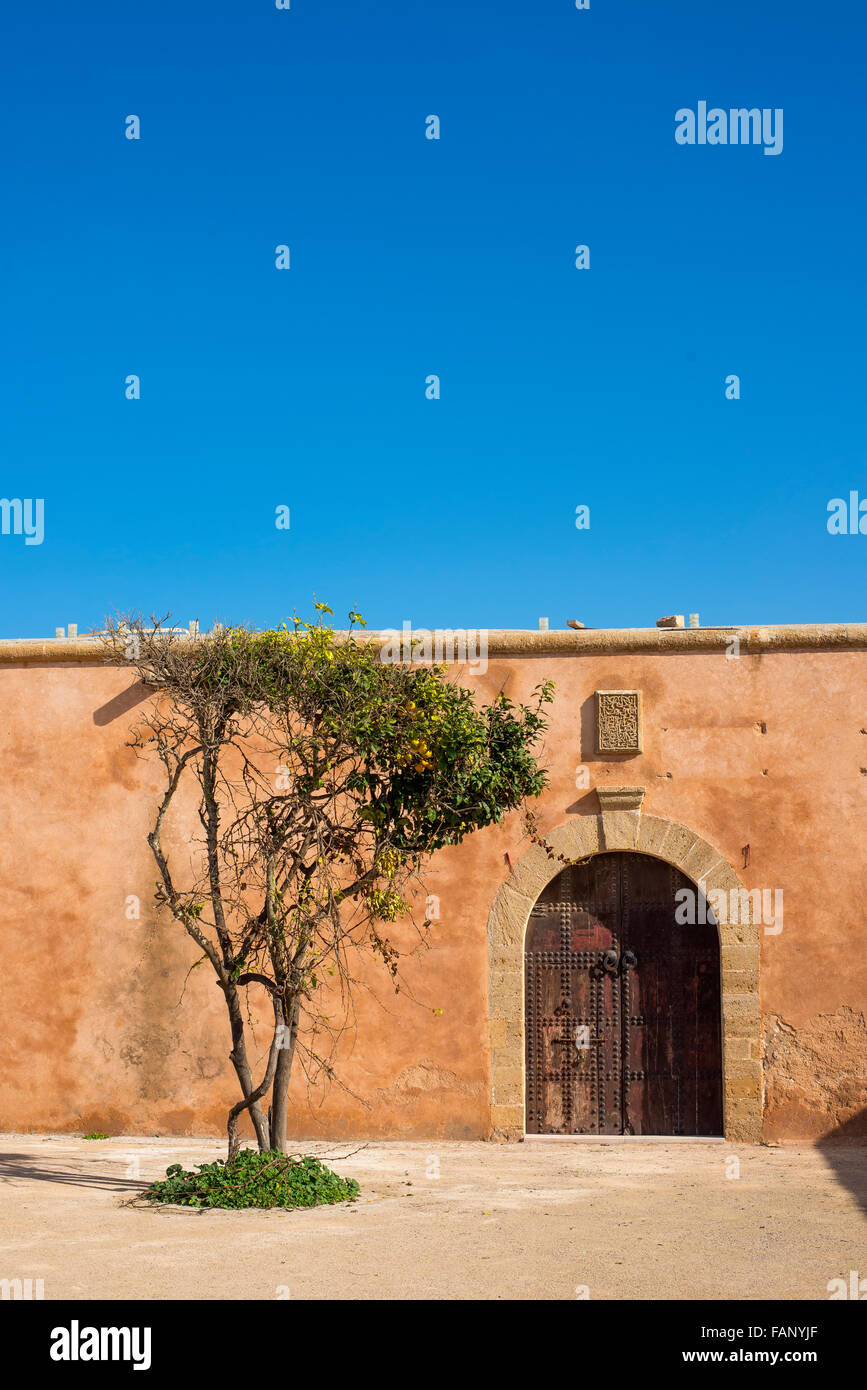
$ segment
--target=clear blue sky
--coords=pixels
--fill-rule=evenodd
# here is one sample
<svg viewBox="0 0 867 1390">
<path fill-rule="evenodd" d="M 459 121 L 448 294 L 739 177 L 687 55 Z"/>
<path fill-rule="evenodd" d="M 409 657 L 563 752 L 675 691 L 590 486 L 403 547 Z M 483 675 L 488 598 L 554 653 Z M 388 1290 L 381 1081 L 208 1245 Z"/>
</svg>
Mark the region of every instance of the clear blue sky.
<svg viewBox="0 0 867 1390">
<path fill-rule="evenodd" d="M 594 626 L 650 625 L 664 613 L 699 611 L 703 623 L 864 620 L 867 536 L 829 536 L 827 501 L 867 487 L 867 339 L 865 195 L 867 12 L 852 0 L 596 1 L 583 13 L 569 0 L 379 0 L 294 0 L 288 13 L 266 0 L 164 0 L 131 4 L 43 1 L 2 7 L 2 497 L 45 498 L 44 544 L 0 535 L 0 636 L 50 635 L 71 620 L 83 631 L 117 608 L 270 625 L 319 595 L 341 615 L 355 603 L 374 626 L 534 626 L 575 616 Z M 677 145 L 674 112 L 698 104 L 784 109 L 784 150 Z M 591 246 L 590 271 L 573 267 L 578 243 Z M 127 375 L 141 376 L 141 400 L 124 399 Z M 425 377 L 441 377 L 441 400 L 425 399 Z M 724 399 L 728 374 L 740 376 L 741 400 Z M 590 505 L 590 531 L 575 530 L 577 505 Z M 290 245 L 291 270 L 275 269 L 277 245 Z M 141 140 L 125 139 L 127 115 L 141 117 Z M 425 139 L 427 115 L 441 117 L 441 140 Z M 292 509 L 288 532 L 273 524 L 279 504 Z"/>
</svg>

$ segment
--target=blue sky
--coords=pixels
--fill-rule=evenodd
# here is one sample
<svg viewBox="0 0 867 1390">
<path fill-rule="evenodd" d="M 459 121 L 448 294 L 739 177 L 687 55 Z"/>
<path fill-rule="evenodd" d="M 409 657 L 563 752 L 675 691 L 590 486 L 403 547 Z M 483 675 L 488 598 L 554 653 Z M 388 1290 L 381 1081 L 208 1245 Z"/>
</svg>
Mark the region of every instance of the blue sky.
<svg viewBox="0 0 867 1390">
<path fill-rule="evenodd" d="M 269 626 L 318 595 L 341 615 L 355 603 L 373 625 L 524 627 L 575 616 L 592 626 L 652 625 L 664 613 L 699 611 L 703 623 L 863 620 L 867 535 L 829 536 L 827 502 L 855 490 L 867 499 L 865 435 L 865 83 L 867 14 L 849 3 L 594 0 L 585 12 L 568 0 L 353 3 L 295 0 L 287 13 L 268 0 L 71 5 L 53 1 L 3 8 L 3 298 L 0 496 L 45 499 L 44 543 L 0 534 L 0 636 L 41 636 L 73 620 L 84 631 L 110 611 L 132 609 Z M 674 112 L 698 105 L 784 109 L 784 152 L 768 157 L 759 146 L 678 146 Z M 590 270 L 575 270 L 575 245 L 590 245 Z M 290 246 L 291 269 L 275 269 L 275 247 Z M 128 375 L 141 377 L 141 400 L 124 398 Z M 125 139 L 127 115 L 140 116 L 141 140 Z M 590 530 L 574 528 L 577 505 L 590 506 Z M 741 399 L 725 400 L 725 378 L 740 377 Z M 440 116 L 441 139 L 425 139 L 427 115 Z M 440 400 L 425 399 L 428 375 L 440 376 Z M 290 530 L 275 527 L 277 506 L 290 507 Z"/>
</svg>

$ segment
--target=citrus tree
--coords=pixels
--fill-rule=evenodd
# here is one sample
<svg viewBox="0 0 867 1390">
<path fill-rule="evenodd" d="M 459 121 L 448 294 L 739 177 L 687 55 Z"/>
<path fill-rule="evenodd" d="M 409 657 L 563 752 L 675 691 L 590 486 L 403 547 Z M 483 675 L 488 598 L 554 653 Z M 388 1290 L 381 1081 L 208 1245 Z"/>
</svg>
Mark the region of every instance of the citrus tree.
<svg viewBox="0 0 867 1390">
<path fill-rule="evenodd" d="M 193 639 L 162 622 L 132 617 L 110 620 L 103 637 L 110 659 L 134 666 L 152 696 L 130 740 L 140 753 L 161 760 L 165 778 L 148 838 L 158 873 L 156 900 L 195 943 L 225 997 L 232 1039 L 231 1059 L 242 1093 L 227 1119 L 229 1160 L 239 1152 L 239 1116 L 249 1111 L 260 1149 L 286 1150 L 288 1090 L 294 1064 L 301 1063 L 309 1079 L 334 1075 L 334 1042 L 347 1021 L 364 956 L 377 958 L 398 990 L 402 954 L 393 924 L 413 922 L 419 943 L 427 940 L 432 924 L 413 910 L 424 865 L 436 850 L 462 840 L 540 793 L 547 777 L 533 753 L 546 726 L 543 707 L 553 699 L 550 681 L 537 686 L 529 705 L 515 705 L 502 693 L 483 706 L 442 665 L 386 662 L 354 612 L 348 630 L 338 634 L 326 622 L 332 611 L 319 603 L 314 624 L 295 619 L 272 631 L 227 626 Z M 258 1081 L 250 1060 L 246 991 L 254 985 L 265 991 L 273 1013 L 270 1046 Z M 193 855 L 176 822 L 192 784 L 196 791 L 200 827 Z"/>
</svg>

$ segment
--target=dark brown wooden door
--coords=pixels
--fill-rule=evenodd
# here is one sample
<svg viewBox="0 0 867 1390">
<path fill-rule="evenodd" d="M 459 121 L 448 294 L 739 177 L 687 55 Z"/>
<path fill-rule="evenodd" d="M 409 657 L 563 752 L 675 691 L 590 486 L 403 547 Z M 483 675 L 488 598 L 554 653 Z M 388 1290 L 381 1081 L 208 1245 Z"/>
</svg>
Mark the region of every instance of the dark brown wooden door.
<svg viewBox="0 0 867 1390">
<path fill-rule="evenodd" d="M 646 855 L 605 853 L 563 871 L 546 889 L 532 910 L 526 941 L 526 1125 L 527 1133 L 689 1135 L 713 1136 L 722 1134 L 722 1088 L 719 949 L 716 926 L 700 921 L 708 912 L 693 884 L 675 868 Z M 677 922 L 678 890 L 689 889 L 696 899 L 695 923 Z"/>
</svg>

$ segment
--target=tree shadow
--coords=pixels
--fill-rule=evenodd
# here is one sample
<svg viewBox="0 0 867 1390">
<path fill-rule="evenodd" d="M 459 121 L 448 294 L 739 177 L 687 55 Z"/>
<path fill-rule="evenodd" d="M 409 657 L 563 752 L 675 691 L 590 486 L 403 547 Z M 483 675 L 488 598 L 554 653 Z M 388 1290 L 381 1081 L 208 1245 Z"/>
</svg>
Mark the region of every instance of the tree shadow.
<svg viewBox="0 0 867 1390">
<path fill-rule="evenodd" d="M 99 726 L 105 726 L 140 703 L 152 693 L 151 689 L 139 679 L 126 689 L 107 702 L 93 713 L 93 722 Z"/>
<path fill-rule="evenodd" d="M 152 1184 L 148 1181 L 123 1177 L 116 1178 L 104 1173 L 89 1174 L 67 1169 L 46 1167 L 34 1155 L 19 1153 L 1 1153 L 0 1158 L 0 1182 L 29 1181 L 41 1181 L 57 1183 L 63 1185 L 98 1188 L 119 1193 L 131 1193 L 149 1188 Z"/>
<path fill-rule="evenodd" d="M 867 1213 L 867 1107 L 841 1124 L 817 1141 L 817 1146 L 840 1184 L 848 1189 L 859 1203 L 861 1210 Z"/>
</svg>

